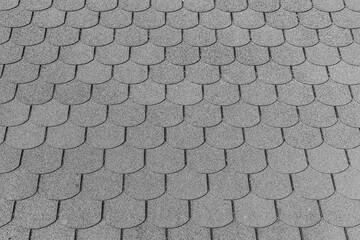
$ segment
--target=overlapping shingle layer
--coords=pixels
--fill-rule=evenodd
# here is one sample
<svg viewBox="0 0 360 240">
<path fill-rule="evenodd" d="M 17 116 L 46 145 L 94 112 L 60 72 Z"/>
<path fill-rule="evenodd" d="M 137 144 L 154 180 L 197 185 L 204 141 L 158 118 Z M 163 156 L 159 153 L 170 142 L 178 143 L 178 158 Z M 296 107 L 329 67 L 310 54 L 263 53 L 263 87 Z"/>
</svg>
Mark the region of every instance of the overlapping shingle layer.
<svg viewBox="0 0 360 240">
<path fill-rule="evenodd" d="M 356 0 L 208 0 L 86 0 L 9 0 L 0 2 L 0 61 L 1 65 L 0 92 L 0 239 L 56 239 L 189 240 L 267 240 L 271 239 L 302 240 L 356 240 L 360 232 L 360 2 Z"/>
</svg>

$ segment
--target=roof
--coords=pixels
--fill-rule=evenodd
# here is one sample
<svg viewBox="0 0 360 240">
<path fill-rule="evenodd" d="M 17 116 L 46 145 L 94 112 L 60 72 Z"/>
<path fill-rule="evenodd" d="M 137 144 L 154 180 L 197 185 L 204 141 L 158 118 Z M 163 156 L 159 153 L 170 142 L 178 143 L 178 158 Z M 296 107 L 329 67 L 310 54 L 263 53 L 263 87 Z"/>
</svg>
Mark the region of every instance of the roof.
<svg viewBox="0 0 360 240">
<path fill-rule="evenodd" d="M 0 214 L 0 239 L 63 240 L 85 239 L 128 240 L 282 240 L 357 240 L 360 232 L 360 2 L 355 0 L 201 0 L 8 0 L 0 1 Z"/>
</svg>

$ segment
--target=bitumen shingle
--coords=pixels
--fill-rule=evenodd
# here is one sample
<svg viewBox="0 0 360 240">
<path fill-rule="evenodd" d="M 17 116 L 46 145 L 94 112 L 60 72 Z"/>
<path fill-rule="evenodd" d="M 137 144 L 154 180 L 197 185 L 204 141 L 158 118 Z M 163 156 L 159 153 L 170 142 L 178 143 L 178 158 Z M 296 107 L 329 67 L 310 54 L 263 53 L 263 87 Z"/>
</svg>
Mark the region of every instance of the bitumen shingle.
<svg viewBox="0 0 360 240">
<path fill-rule="evenodd" d="M 35 240 L 266 240 L 358 240 L 360 231 L 360 3 L 356 0 L 42 0 L 0 0 L 0 239 Z"/>
</svg>

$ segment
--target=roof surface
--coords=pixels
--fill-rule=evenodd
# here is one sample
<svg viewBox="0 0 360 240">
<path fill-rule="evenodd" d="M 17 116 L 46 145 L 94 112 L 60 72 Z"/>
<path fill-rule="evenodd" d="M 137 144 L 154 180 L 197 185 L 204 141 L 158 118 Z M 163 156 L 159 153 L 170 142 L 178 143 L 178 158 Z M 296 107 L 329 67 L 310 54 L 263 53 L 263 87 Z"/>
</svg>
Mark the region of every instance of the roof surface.
<svg viewBox="0 0 360 240">
<path fill-rule="evenodd" d="M 352 0 L 207 0 L 64 0 L 2 0 L 0 4 L 0 104 L 0 239 L 63 240 L 271 240 L 357 240 L 360 233 L 360 1 Z"/>
</svg>

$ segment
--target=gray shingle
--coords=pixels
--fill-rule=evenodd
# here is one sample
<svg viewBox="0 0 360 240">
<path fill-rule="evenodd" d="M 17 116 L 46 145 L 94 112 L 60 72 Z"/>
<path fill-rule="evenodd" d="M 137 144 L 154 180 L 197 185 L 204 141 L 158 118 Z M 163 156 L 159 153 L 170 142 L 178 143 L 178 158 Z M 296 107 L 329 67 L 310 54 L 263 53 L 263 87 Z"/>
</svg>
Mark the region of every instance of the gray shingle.
<svg viewBox="0 0 360 240">
<path fill-rule="evenodd" d="M 316 65 L 333 65 L 339 62 L 340 61 L 340 57 L 337 48 L 327 46 L 321 43 L 319 43 L 314 46 L 310 47 L 308 47 L 305 49 L 307 60 L 312 63 Z"/>
<path fill-rule="evenodd" d="M 236 59 L 240 62 L 246 65 L 260 65 L 265 63 L 269 61 L 270 60 L 269 53 L 267 48 L 256 45 L 252 42 L 250 42 L 250 43 L 244 46 L 236 48 Z"/>
<path fill-rule="evenodd" d="M 195 2 L 190 0 L 184 0 L 184 7 L 191 11 L 198 12 L 206 12 L 214 8 L 214 1 L 212 0 L 200 0 Z"/>
<path fill-rule="evenodd" d="M 311 10 L 301 13 L 299 13 L 299 18 L 300 24 L 301 24 L 306 27 L 314 29 L 318 29 L 325 28 L 331 25 L 331 22 L 330 15 L 328 12 L 324 12 L 320 11 L 315 8 L 312 8 Z M 335 16 L 333 15 L 332 15 L 333 17 Z"/>
<path fill-rule="evenodd" d="M 291 44 L 285 43 L 281 45 L 276 47 L 271 47 L 271 54 L 273 61 L 281 65 L 286 65 L 284 66 L 291 65 L 298 65 L 304 62 L 305 60 L 304 52 L 303 52 L 302 48 L 290 45 Z"/>
<path fill-rule="evenodd" d="M 264 25 L 265 23 L 264 15 L 249 8 L 246 9 L 246 10 L 234 13 L 233 14 L 233 23 L 238 26 L 242 28 L 249 29 L 253 29 L 258 28 Z"/>
<path fill-rule="evenodd" d="M 88 127 L 100 125 L 102 123 L 106 120 L 106 111 L 107 111 L 105 106 L 98 104 L 92 101 L 89 101 L 82 104 L 76 105 L 71 107 L 70 114 L 69 118 L 70 122 L 78 126 Z"/>
<path fill-rule="evenodd" d="M 283 137 L 282 137 L 280 128 L 272 127 L 260 122 L 259 124 L 253 127 L 247 128 L 245 128 L 245 139 L 246 143 L 256 148 L 263 149 L 270 149 L 275 148 L 279 146 L 284 142 Z"/>
<path fill-rule="evenodd" d="M 104 12 L 111 10 L 117 7 L 118 3 L 118 1 L 117 0 L 103 1 L 90 0 L 86 2 L 86 7 L 93 11 Z"/>
<path fill-rule="evenodd" d="M 121 8 L 127 11 L 134 12 L 143 11 L 150 7 L 150 1 L 148 0 L 142 1 L 144 0 L 124 0 L 120 2 L 119 5 Z"/>
<path fill-rule="evenodd" d="M 311 9 L 312 8 L 312 4 L 311 0 L 282 0 L 281 3 L 285 10 L 287 10 L 293 12 L 305 12 Z"/>
<path fill-rule="evenodd" d="M 355 11 L 353 11 L 347 8 L 344 8 L 344 9 L 338 12 L 335 12 L 331 14 L 334 24 L 335 24 L 339 27 L 348 28 L 359 28 L 360 26 L 360 21 L 359 23 L 360 17 L 360 13 Z"/>
<path fill-rule="evenodd" d="M 243 135 L 243 129 L 241 128 L 234 127 L 225 123 L 220 123 L 220 124 L 213 127 L 208 127 L 205 132 L 206 142 L 210 145 L 216 148 L 223 149 L 230 149 L 238 147 L 243 144 L 244 140 Z"/>
<path fill-rule="evenodd" d="M 284 8 L 280 8 L 279 10 L 272 12 L 266 13 L 265 15 L 267 24 L 274 28 L 283 29 L 290 29 L 296 27 L 298 24 L 298 19 L 296 13 L 289 11 L 285 10 Z"/>
<path fill-rule="evenodd" d="M 246 29 L 241 28 L 236 26 L 237 25 L 230 25 L 232 26 L 223 29 L 219 29 L 217 32 L 217 37 L 219 42 L 224 45 L 226 46 L 233 47 L 237 47 L 245 45 L 249 43 L 250 41 L 249 31 Z"/>
<path fill-rule="evenodd" d="M 119 104 L 127 100 L 128 96 L 128 85 L 123 84 L 118 82 L 114 80 L 111 80 L 104 83 L 94 85 L 93 87 L 92 96 L 92 100 L 98 104 L 109 105 Z"/>
<path fill-rule="evenodd" d="M 254 126 L 260 122 L 260 118 L 259 111 L 258 107 L 251 104 L 248 104 L 241 100 L 236 103 L 231 105 L 224 106 L 223 109 L 223 117 L 225 122 L 233 126 L 238 127 L 249 127 Z"/>
<path fill-rule="evenodd" d="M 110 170 L 117 173 L 130 173 L 135 172 L 144 167 L 144 151 L 140 149 L 133 147 L 126 143 L 114 148 L 110 149 L 106 149 L 105 154 L 105 165 L 106 169 Z"/>
<path fill-rule="evenodd" d="M 161 84 L 172 84 L 180 82 L 185 79 L 184 78 L 185 73 L 184 68 L 185 67 L 181 66 L 175 65 L 166 60 L 158 64 L 150 66 L 149 73 L 149 78 L 154 82 Z"/>
<path fill-rule="evenodd" d="M 336 116 L 335 109 L 331 106 L 326 105 L 318 101 L 316 101 L 304 106 L 300 106 L 299 109 L 300 117 L 300 121 L 311 127 L 328 127 L 333 125 L 338 121 Z"/>
<path fill-rule="evenodd" d="M 43 126 L 54 126 L 59 125 L 67 121 L 68 119 L 68 106 L 60 103 L 55 100 L 53 100 L 41 105 L 36 105 L 32 107 L 30 121 L 38 125 Z"/>
<path fill-rule="evenodd" d="M 291 81 L 292 79 L 292 75 L 290 67 L 281 65 L 278 64 L 273 61 L 269 61 L 271 62 L 266 63 L 263 65 L 258 66 L 256 69 L 257 69 L 258 79 L 266 83 L 271 84 L 278 84 L 280 85 Z"/>
<path fill-rule="evenodd" d="M 117 228 L 110 226 L 105 222 L 107 221 L 101 221 L 100 223 L 96 224 L 96 225 L 86 229 L 80 229 L 77 233 L 77 238 L 80 239 L 87 239 L 91 240 L 102 239 L 115 239 L 119 236 L 121 235 L 121 230 Z"/>
<path fill-rule="evenodd" d="M 298 113 L 297 115 L 296 107 L 288 105 L 278 101 L 276 101 L 276 102 L 270 105 L 261 107 L 262 121 L 263 121 L 267 124 L 274 127 L 289 127 L 295 125 L 298 121 Z"/>
<path fill-rule="evenodd" d="M 301 122 L 300 122 L 296 124 L 296 125 L 289 128 L 285 128 L 284 130 L 284 134 L 285 140 L 288 144 L 296 148 L 305 149 L 309 149 L 314 148 L 322 144 L 323 140 L 321 134 L 320 129 L 307 126 Z"/>
<path fill-rule="evenodd" d="M 101 13 L 100 24 L 104 25 L 105 27 L 117 29 L 118 28 L 123 28 L 129 26 L 132 22 L 132 13 L 127 11 L 123 10 L 119 7 L 109 11 L 103 12 Z"/>
<path fill-rule="evenodd" d="M 131 59 L 135 62 L 142 65 L 153 65 L 157 64 L 161 62 L 165 59 L 165 50 L 163 47 L 159 47 L 151 43 L 147 43 L 141 46 L 133 47 L 131 53 Z"/>
<path fill-rule="evenodd" d="M 151 42 L 155 45 L 165 47 L 173 46 L 177 45 L 182 42 L 182 34 L 181 30 L 172 27 L 168 25 L 165 25 L 161 27 L 156 29 L 151 29 L 150 32 L 149 36 L 150 42 Z"/>
<path fill-rule="evenodd" d="M 41 11 L 37 11 L 34 13 L 33 20 L 34 25 L 44 28 L 52 28 L 57 27 L 61 25 L 65 22 L 65 12 L 58 10 L 54 8 L 48 8 L 48 9 Z"/>
<path fill-rule="evenodd" d="M 52 44 L 56 46 L 62 46 L 71 45 L 75 43 L 79 40 L 79 36 L 80 30 L 69 26 L 65 24 L 55 28 L 49 28 L 47 32 L 47 35 L 46 40 L 50 42 Z"/>
<path fill-rule="evenodd" d="M 83 143 L 85 139 L 85 128 L 74 125 L 68 122 L 58 126 L 48 128 L 46 142 L 51 146 L 57 148 L 61 148 L 65 149 L 77 147 Z"/>
<path fill-rule="evenodd" d="M 185 121 L 196 127 L 209 127 L 214 126 L 221 122 L 221 111 L 220 107 L 209 103 L 208 102 L 204 100 L 200 102 L 193 105 L 186 106 L 185 109 Z"/>
<path fill-rule="evenodd" d="M 192 46 L 199 46 L 197 47 L 204 46 L 209 46 L 213 44 L 217 41 L 216 36 L 216 31 L 205 27 L 201 25 L 199 25 L 193 28 L 184 30 L 183 39 L 184 37 L 184 42 Z"/>
<path fill-rule="evenodd" d="M 315 98 L 314 93 L 311 86 L 303 84 L 295 80 L 294 80 L 282 85 L 278 85 L 277 88 L 279 97 L 278 97 L 280 101 L 290 105 L 294 105 L 297 106 L 302 105 L 306 105 L 312 102 Z"/>
<path fill-rule="evenodd" d="M 167 91 L 167 99 L 173 103 L 181 105 L 189 105 L 194 104 L 200 102 L 203 98 L 202 86 L 191 82 L 187 80 L 186 80 L 179 83 L 171 85 L 168 86 Z"/>
<path fill-rule="evenodd" d="M 98 15 L 99 13 L 91 11 L 86 8 L 82 8 L 82 9 L 76 11 L 72 11 L 67 14 L 66 23 L 70 26 L 76 28 L 89 28 L 94 26 L 98 24 L 99 19 Z"/>
<path fill-rule="evenodd" d="M 331 240 L 339 239 L 340 240 L 344 240 L 347 238 L 345 234 L 344 228 L 343 228 L 330 224 L 326 221 L 323 220 L 314 226 L 308 228 L 304 228 L 303 232 L 303 236 L 306 238 L 313 239 L 325 238 Z"/>
<path fill-rule="evenodd" d="M 2 82 L 1 80 L 0 85 L 0 103 L 3 104 L 10 101 L 15 97 L 16 89 L 17 84 L 15 84 L 3 81 L 5 82 Z"/>
<path fill-rule="evenodd" d="M 38 78 L 40 69 L 38 65 L 29 64 L 23 60 L 12 64 L 6 65 L 5 66 L 3 70 L 2 81 L 7 81 L 13 83 L 28 83 L 33 81 Z"/>
<path fill-rule="evenodd" d="M 99 24 L 93 27 L 85 29 L 82 30 L 81 35 L 81 41 L 87 45 L 92 46 L 102 46 L 106 45 L 110 43 L 114 40 L 114 30 L 109 28 L 107 28 Z"/>
<path fill-rule="evenodd" d="M 281 221 L 276 221 L 275 223 L 269 226 L 263 228 L 259 228 L 258 231 L 258 235 L 260 240 L 270 239 L 274 239 L 278 238 L 278 240 L 288 240 L 286 239 L 300 240 L 301 238 L 299 229 L 289 225 Z"/>
<path fill-rule="evenodd" d="M 190 65 L 199 61 L 200 57 L 199 48 L 191 46 L 183 42 L 178 45 L 171 47 L 167 48 L 167 59 L 172 63 L 178 65 Z"/>
<path fill-rule="evenodd" d="M 324 141 L 330 145 L 336 148 L 346 149 L 353 148 L 354 148 L 360 145 L 360 133 L 358 129 L 358 128 L 349 127 L 345 125 L 340 122 L 338 122 L 338 123 L 330 127 L 323 130 L 324 134 Z"/>
<path fill-rule="evenodd" d="M 166 174 L 170 173 L 174 173 L 179 171 L 185 167 L 185 154 L 184 150 L 178 149 L 173 147 L 166 143 L 156 148 L 146 150 L 146 161 L 150 168 L 153 172 Z"/>
<path fill-rule="evenodd" d="M 318 0 L 314 0 L 313 3 L 315 8 L 316 8 L 322 11 L 331 12 L 335 12 L 341 10 L 345 7 L 344 4 L 344 2 L 340 0 L 331 0 L 324 2 L 326 1 Z"/>
<path fill-rule="evenodd" d="M 285 37 L 287 42 L 293 45 L 300 47 L 309 47 L 314 45 L 318 43 L 319 41 L 316 30 L 299 25 L 300 26 L 298 26 L 294 28 L 285 30 Z"/>
<path fill-rule="evenodd" d="M 164 136 L 165 135 L 164 130 L 162 127 L 158 127 L 153 125 L 146 121 L 145 122 L 139 125 L 132 127 L 127 128 L 127 134 L 126 139 L 127 143 L 135 147 L 146 149 L 160 146 L 165 141 Z"/>
<path fill-rule="evenodd" d="M 178 10 L 182 8 L 183 4 L 181 0 L 153 0 L 150 6 L 158 11 L 169 12 L 173 12 Z"/>
<path fill-rule="evenodd" d="M 342 172 L 334 175 L 335 183 L 337 190 L 341 195 L 351 199 L 359 200 L 360 196 L 360 194 L 358 190 L 359 188 L 359 171 L 353 167 L 349 167 L 349 168 Z"/>
<path fill-rule="evenodd" d="M 30 106 L 26 105 L 15 99 L 15 100 L 10 101 L 0 106 L 0 125 L 5 126 L 14 126 L 19 125 L 27 121 L 29 117 L 30 113 Z"/>
<path fill-rule="evenodd" d="M 217 82 L 209 85 L 205 85 L 204 88 L 204 99 L 209 102 L 215 105 L 230 105 L 236 103 L 239 99 L 240 97 L 239 90 L 238 86 L 228 83 L 224 81 L 221 80 Z"/>
<path fill-rule="evenodd" d="M 343 61 L 352 65 L 359 66 L 360 64 L 360 59 L 358 55 L 360 52 L 360 46 L 358 43 L 354 43 L 350 45 L 345 47 L 341 47 L 340 50 L 341 57 Z M 359 82 L 358 80 L 357 83 Z"/>
<path fill-rule="evenodd" d="M 219 0 L 217 1 L 216 2 L 216 7 L 223 11 L 230 12 L 239 12 L 245 10 L 247 7 L 247 1 L 245 0 L 239 0 L 241 1 L 235 0 Z"/>
<path fill-rule="evenodd" d="M 241 86 L 241 97 L 244 102 L 254 105 L 268 105 L 273 103 L 277 100 L 276 91 L 274 86 L 263 82 L 258 80 L 255 81 L 249 84 Z"/>
<path fill-rule="evenodd" d="M 134 15 L 133 20 L 133 24 L 141 28 L 148 29 L 153 29 L 158 28 L 164 25 L 165 23 L 165 14 L 162 12 L 157 11 L 153 8 L 152 8 L 147 9 L 147 10 L 139 12 L 135 12 Z"/>
<path fill-rule="evenodd" d="M 248 66 L 241 63 L 237 61 L 236 61 L 232 63 L 231 64 L 222 66 L 220 67 L 222 80 L 232 84 L 248 84 L 256 80 L 256 76 L 255 69 L 253 66 Z"/>
<path fill-rule="evenodd" d="M 20 164 L 21 155 L 21 151 L 20 149 L 16 149 L 6 144 L 1 144 L 0 147 L 0 151 L 2 154 L 0 158 L 1 167 L 0 170 L 1 173 L 5 173 L 10 172 L 16 169 Z"/>
<path fill-rule="evenodd" d="M 340 46 L 346 46 L 352 43 L 353 40 L 351 35 L 351 31 L 348 29 L 340 28 L 335 25 L 333 25 L 329 27 L 324 29 L 320 29 L 319 32 L 319 37 L 321 42 L 329 46 L 339 47 Z"/>
<path fill-rule="evenodd" d="M 172 12 L 167 15 L 167 23 L 174 28 L 181 29 L 187 29 L 192 28 L 199 24 L 198 15 L 197 13 L 189 11 L 185 8 L 182 8 L 178 11 Z"/>
<path fill-rule="evenodd" d="M 315 85 L 316 98 L 321 102 L 328 105 L 336 106 L 348 104 L 351 100 L 351 96 L 350 91 L 348 86 L 329 80 L 329 81 L 319 85 Z"/>
<path fill-rule="evenodd" d="M 75 11 L 80 9 L 84 7 L 85 3 L 85 1 L 81 0 L 80 1 L 74 0 L 54 0 L 54 7 L 57 9 L 65 11 Z"/>
<path fill-rule="evenodd" d="M 22 27 L 29 24 L 31 22 L 32 18 L 32 12 L 26 10 L 22 7 L 18 6 L 18 7 L 11 9 L 7 11 L 1 11 L 0 14 L 0 19 L 1 25 L 8 27 Z"/>
<path fill-rule="evenodd" d="M 18 45 L 25 46 L 29 46 L 38 44 L 42 42 L 45 38 L 45 29 L 34 25 L 35 24 L 29 24 L 29 25 L 22 27 L 18 28 L 14 28 L 11 35 L 11 41 Z M 2 36 L 5 37 L 6 35 Z M 9 29 L 11 28 L 6 28 Z"/>
<path fill-rule="evenodd" d="M 36 147 L 43 143 L 45 139 L 45 132 L 46 134 L 45 128 L 34 124 L 30 122 L 27 122 L 19 126 L 13 127 L 9 127 L 7 133 L 6 143 L 13 147 L 21 149 L 25 149 L 32 148 Z"/>
<path fill-rule="evenodd" d="M 3 64 L 7 64 L 14 63 L 22 59 L 23 51 L 24 48 L 15 44 L 11 41 L 9 41 L 1 45 L 0 46 L 0 63 Z"/>
<path fill-rule="evenodd" d="M 24 60 L 29 63 L 38 65 L 43 64 L 48 64 L 57 60 L 59 53 L 59 49 L 57 46 L 53 46 L 53 45 L 46 42 L 44 42 L 34 46 L 29 46 L 25 48 L 24 56 Z"/>
<path fill-rule="evenodd" d="M 193 126 L 185 122 L 182 123 L 173 127 L 167 128 L 167 142 L 171 145 L 176 148 L 185 149 L 192 149 L 197 147 L 201 145 L 204 141 L 204 133 L 202 128 L 196 127 Z"/>
<path fill-rule="evenodd" d="M 323 66 L 318 66 L 311 63 L 307 61 L 305 61 L 305 62 L 299 65 L 293 67 L 293 74 L 295 79 L 300 82 L 306 84 L 318 84 L 325 83 L 329 78 L 326 68 Z"/>
<path fill-rule="evenodd" d="M 200 22 L 204 27 L 212 29 L 222 29 L 227 27 L 231 25 L 231 17 L 230 13 L 225 12 L 220 10 L 216 8 L 213 9 L 213 10 L 203 13 L 200 14 Z"/>
<path fill-rule="evenodd" d="M 267 25 L 264 26 L 260 28 L 251 30 L 251 38 L 254 43 L 261 46 L 278 46 L 284 43 L 284 39 L 282 31 L 271 27 Z"/>
<path fill-rule="evenodd" d="M 113 122 L 114 124 L 122 126 L 133 126 L 137 125 L 141 123 L 145 120 L 145 107 L 139 104 L 137 104 L 130 100 L 128 100 L 124 102 L 123 103 L 109 106 L 109 120 Z"/>
<path fill-rule="evenodd" d="M 186 66 L 185 70 L 186 72 L 186 76 L 187 80 L 191 81 L 191 82 L 203 85 L 204 84 L 211 84 L 217 82 L 220 78 L 220 74 L 219 67 L 207 64 L 201 61 L 189 66 Z"/>
<path fill-rule="evenodd" d="M 26 104 L 32 104 L 39 105 L 44 104 L 51 100 L 53 96 L 53 85 L 40 80 L 37 80 L 30 83 L 22 84 L 19 85 L 17 95 L 17 99 L 23 103 Z"/>
<path fill-rule="evenodd" d="M 337 107 L 338 112 L 340 121 L 345 124 L 352 127 L 360 127 L 360 118 L 359 114 L 360 110 L 360 106 L 358 102 L 354 101 L 353 101 L 348 104 L 344 106 L 341 106 Z"/>
<path fill-rule="evenodd" d="M 160 103 L 155 105 L 148 106 L 147 110 L 147 115 L 146 117 L 148 121 L 152 124 L 156 126 L 165 127 L 169 127 L 174 126 L 182 122 L 184 118 L 183 115 L 183 107 L 179 105 L 173 103 L 167 100 L 165 100 Z"/>
</svg>

